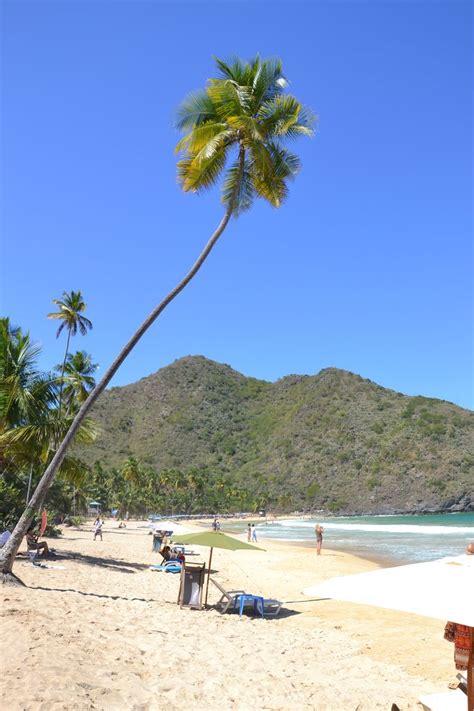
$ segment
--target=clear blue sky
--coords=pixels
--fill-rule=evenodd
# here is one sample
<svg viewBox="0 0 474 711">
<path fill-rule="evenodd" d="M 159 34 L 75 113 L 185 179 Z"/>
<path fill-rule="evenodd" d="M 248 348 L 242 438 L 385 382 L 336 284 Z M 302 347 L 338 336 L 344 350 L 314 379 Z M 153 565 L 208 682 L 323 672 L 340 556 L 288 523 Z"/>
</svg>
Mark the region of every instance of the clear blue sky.
<svg viewBox="0 0 474 711">
<path fill-rule="evenodd" d="M 437 397 L 472 407 L 472 272 L 471 231 L 472 13 L 469 1 L 425 2 L 181 2 L 3 1 L 3 86 L 2 311 L 43 345 L 42 368 L 61 362 L 65 340 L 55 340 L 56 323 L 46 319 L 53 298 L 68 290 L 82 289 L 95 330 L 86 338 L 76 336 L 72 347 L 88 350 L 104 369 L 151 308 L 187 270 L 222 215 L 218 193 L 197 196 L 181 193 L 176 183 L 174 147 L 179 137 L 173 126 L 175 109 L 188 92 L 204 85 L 213 72 L 212 56 L 281 56 L 293 93 L 319 115 L 318 136 L 293 144 L 303 160 L 303 171 L 293 184 L 289 201 L 278 211 L 261 204 L 233 223 L 196 279 L 149 332 L 113 381 L 117 385 L 132 382 L 187 354 L 201 354 L 253 376 L 273 380 L 290 373 L 312 374 L 329 365 L 346 369 L 402 392 Z"/>
</svg>

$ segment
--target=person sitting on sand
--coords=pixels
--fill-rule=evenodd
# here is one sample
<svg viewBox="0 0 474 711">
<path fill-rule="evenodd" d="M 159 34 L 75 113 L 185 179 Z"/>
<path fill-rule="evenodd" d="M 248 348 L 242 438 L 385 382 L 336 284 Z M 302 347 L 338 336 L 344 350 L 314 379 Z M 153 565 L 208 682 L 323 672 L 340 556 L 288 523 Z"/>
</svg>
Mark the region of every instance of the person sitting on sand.
<svg viewBox="0 0 474 711">
<path fill-rule="evenodd" d="M 38 535 L 34 531 L 33 527 L 30 527 L 27 532 L 26 536 L 27 546 L 28 551 L 37 551 L 38 555 L 48 556 L 50 552 L 48 545 L 45 541 L 38 542 Z"/>
<path fill-rule="evenodd" d="M 171 560 L 171 550 L 169 545 L 164 545 L 160 551 L 161 556 L 163 557 L 164 561 L 168 561 Z"/>
</svg>

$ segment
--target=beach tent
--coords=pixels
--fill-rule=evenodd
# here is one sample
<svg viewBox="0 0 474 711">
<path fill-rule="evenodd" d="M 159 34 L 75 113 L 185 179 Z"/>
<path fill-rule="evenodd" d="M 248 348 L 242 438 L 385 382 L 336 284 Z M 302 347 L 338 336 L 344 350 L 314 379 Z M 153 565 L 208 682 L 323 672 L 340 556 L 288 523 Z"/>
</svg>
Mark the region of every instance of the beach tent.
<svg viewBox="0 0 474 711">
<path fill-rule="evenodd" d="M 88 509 L 88 514 L 91 515 L 98 515 L 100 512 L 101 507 L 101 503 L 96 501 L 91 501 L 93 502 L 89 502 Z"/>
<path fill-rule="evenodd" d="M 381 569 L 356 575 L 336 577 L 315 586 L 305 589 L 303 593 L 313 597 L 328 598 L 398 610 L 446 621 L 452 622 L 470 627 L 471 645 L 468 667 L 468 698 L 467 707 L 470 711 L 474 710 L 474 556 L 463 555 L 455 557 L 439 559 L 435 561 Z"/>
<path fill-rule="evenodd" d="M 205 607 L 207 604 L 213 548 L 219 548 L 233 551 L 240 550 L 265 550 L 218 531 L 204 531 L 185 535 L 179 536 L 179 543 L 190 544 L 205 546 L 210 548 L 210 555 L 208 565 L 208 570 L 205 599 Z"/>
</svg>

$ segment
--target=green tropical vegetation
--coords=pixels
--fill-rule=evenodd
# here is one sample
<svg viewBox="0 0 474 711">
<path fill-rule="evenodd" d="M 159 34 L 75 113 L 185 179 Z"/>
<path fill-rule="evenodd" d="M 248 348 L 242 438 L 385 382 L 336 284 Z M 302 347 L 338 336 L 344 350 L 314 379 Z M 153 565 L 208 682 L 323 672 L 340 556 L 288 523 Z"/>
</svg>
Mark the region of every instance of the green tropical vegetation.
<svg viewBox="0 0 474 711">
<path fill-rule="evenodd" d="M 93 387 L 90 375 L 86 375 L 81 387 L 79 370 L 74 372 L 74 389 L 63 388 L 67 399 L 67 408 L 60 408 L 62 379 L 50 373 L 42 373 L 37 366 L 40 349 L 20 327 L 12 326 L 8 318 L 0 318 L 0 325 L 0 527 L 11 528 L 18 520 L 29 497 L 29 493 L 54 455 L 56 443 L 62 439 L 73 421 L 80 402 L 74 392 Z M 59 478 L 44 501 L 52 512 L 69 510 L 72 487 L 83 483 L 89 469 L 88 465 L 76 455 L 70 453 L 64 458 L 59 471 Z M 99 430 L 90 418 L 86 418 L 77 432 L 77 442 L 86 446 L 94 441 Z M 92 362 L 87 354 L 76 355 L 69 354 L 72 362 Z"/>
<path fill-rule="evenodd" d="M 140 465 L 136 459 L 130 457 L 117 467 L 106 466 L 98 462 L 92 467 L 92 472 L 80 490 L 80 500 L 83 511 L 87 501 L 98 500 L 106 512 L 117 509 L 122 516 L 127 512 L 134 516 L 143 517 L 153 513 L 164 515 L 211 513 L 218 512 L 256 511 L 265 505 L 265 496 L 258 497 L 243 486 L 238 486 L 231 475 L 218 475 L 206 468 L 183 471 L 176 469 L 164 469 L 158 470 L 148 465 Z"/>
<path fill-rule="evenodd" d="M 225 174 L 222 197 L 225 207 L 223 216 L 195 263 L 184 277 L 152 311 L 123 348 L 82 405 L 48 465 L 10 539 L 0 553 L 0 564 L 3 582 L 17 582 L 11 574 L 15 556 L 21 541 L 34 515 L 50 488 L 87 414 L 133 348 L 163 311 L 194 278 L 227 226 L 231 218 L 249 207 L 255 197 L 261 197 L 275 207 L 279 207 L 288 194 L 288 182 L 299 170 L 299 160 L 282 145 L 285 140 L 312 134 L 312 117 L 294 97 L 285 93 L 288 83 L 284 76 L 280 60 L 262 60 L 257 57 L 248 63 L 237 59 L 229 63 L 216 59 L 218 76 L 209 80 L 205 90 L 193 94 L 184 101 L 178 112 L 177 127 L 187 133 L 176 149 L 181 155 L 178 165 L 178 177 L 184 191 L 199 192 L 214 185 L 225 170 L 228 160 L 233 162 Z M 68 307 L 65 298 L 59 305 L 60 313 L 51 316 L 58 319 Z M 84 310 L 76 302 L 75 314 Z M 82 304 L 79 291 L 77 301 Z M 62 323 L 73 323 L 64 318 Z"/>
</svg>

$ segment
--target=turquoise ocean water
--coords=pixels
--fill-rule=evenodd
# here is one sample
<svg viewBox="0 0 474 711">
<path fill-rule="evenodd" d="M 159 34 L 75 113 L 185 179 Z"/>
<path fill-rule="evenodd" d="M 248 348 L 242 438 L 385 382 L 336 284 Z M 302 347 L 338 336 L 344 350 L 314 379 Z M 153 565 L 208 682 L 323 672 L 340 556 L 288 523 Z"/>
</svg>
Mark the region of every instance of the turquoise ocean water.
<svg viewBox="0 0 474 711">
<path fill-rule="evenodd" d="M 314 525 L 319 522 L 324 528 L 324 546 L 362 556 L 396 564 L 427 561 L 450 555 L 457 555 L 463 553 L 467 543 L 474 540 L 474 513 L 455 513 L 451 514 L 375 516 L 290 518 L 257 523 L 257 533 L 259 541 L 271 539 L 310 545 L 315 545 Z M 238 527 L 244 529 L 246 524 Z"/>
</svg>

